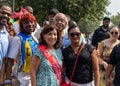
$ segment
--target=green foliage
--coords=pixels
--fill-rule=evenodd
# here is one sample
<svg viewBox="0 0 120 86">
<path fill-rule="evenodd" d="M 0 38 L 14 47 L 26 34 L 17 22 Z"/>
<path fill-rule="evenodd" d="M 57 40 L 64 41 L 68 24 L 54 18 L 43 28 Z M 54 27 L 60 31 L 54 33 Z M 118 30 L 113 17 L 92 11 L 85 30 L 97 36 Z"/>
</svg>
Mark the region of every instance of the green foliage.
<svg viewBox="0 0 120 86">
<path fill-rule="evenodd" d="M 80 27 L 82 32 L 91 32 L 95 30 L 97 28 L 99 28 L 97 27 L 101 24 L 100 23 L 99 21 L 93 21 L 90 20 L 86 21 L 81 21 L 78 23 Z"/>
<path fill-rule="evenodd" d="M 114 25 L 118 26 L 118 25 L 120 22 L 120 13 L 116 14 L 118 15 L 112 16 L 111 15 L 111 20 Z"/>
<path fill-rule="evenodd" d="M 21 7 L 28 5 L 32 6 L 34 10 L 34 14 L 36 17 L 39 23 L 41 23 L 48 18 L 48 14 L 47 16 L 49 10 L 53 8 L 55 8 L 59 10 L 59 11 L 64 13 L 70 16 L 72 20 L 75 20 L 77 22 L 84 22 L 82 26 L 82 27 L 86 28 L 93 29 L 93 27 L 91 25 L 95 26 L 99 24 L 99 22 L 106 12 L 107 15 L 109 13 L 107 12 L 106 11 L 106 6 L 110 5 L 109 4 L 109 0 L 101 0 L 103 1 L 99 0 L 15 0 L 15 10 L 18 11 L 19 11 Z M 7 0 L 10 1 L 12 0 Z M 86 25 L 87 24 L 89 25 Z"/>
</svg>

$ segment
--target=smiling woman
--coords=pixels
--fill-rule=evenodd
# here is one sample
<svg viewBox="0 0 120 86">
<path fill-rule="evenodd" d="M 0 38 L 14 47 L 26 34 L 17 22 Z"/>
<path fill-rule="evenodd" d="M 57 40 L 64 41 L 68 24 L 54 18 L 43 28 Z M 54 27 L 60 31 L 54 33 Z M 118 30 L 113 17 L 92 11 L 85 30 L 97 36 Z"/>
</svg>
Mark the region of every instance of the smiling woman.
<svg viewBox="0 0 120 86">
<path fill-rule="evenodd" d="M 39 45 L 32 59 L 31 72 L 31 76 L 32 86 L 60 86 L 62 80 L 61 78 L 62 68 L 61 70 L 62 66 L 62 54 L 60 49 L 59 48 L 60 42 L 60 38 L 59 34 L 58 29 L 55 29 L 57 28 L 50 26 L 46 26 L 48 27 L 44 27 L 40 35 Z"/>
<path fill-rule="evenodd" d="M 60 36 L 58 31 L 59 30 L 54 27 L 52 27 L 48 25 L 48 26 L 45 27 L 42 31 L 40 35 L 40 37 L 39 41 L 41 45 L 45 45 L 49 47 L 48 44 L 49 46 L 49 40 L 50 40 L 54 43 L 52 43 L 53 45 L 52 44 L 53 48 L 58 48 L 60 45 Z M 47 39 L 45 39 L 46 37 Z M 48 39 L 48 41 L 46 40 Z M 53 42 L 53 41 L 54 41 L 55 42 Z M 50 43 L 51 43 L 51 42 L 50 41 Z"/>
<path fill-rule="evenodd" d="M 108 64 L 110 57 L 110 55 L 113 49 L 116 45 L 120 43 L 120 41 L 118 39 L 119 35 L 119 31 L 118 27 L 114 26 L 110 28 L 110 38 L 106 39 L 102 41 L 98 44 L 98 49 L 100 52 L 100 59 L 99 57 L 100 67 L 101 80 L 101 84 L 102 84 L 106 85 L 105 84 L 104 80 L 105 81 L 104 75 L 105 76 L 107 66 L 108 68 Z M 109 84 L 111 86 L 113 86 L 113 83 L 114 73 L 113 71 L 110 77 Z"/>
<path fill-rule="evenodd" d="M 71 43 L 71 45 L 67 47 L 62 50 L 63 54 L 64 61 L 63 61 L 65 65 L 66 66 L 64 66 L 66 70 L 65 71 L 66 75 L 65 80 L 67 84 L 72 84 L 69 86 L 99 86 L 99 70 L 98 59 L 97 54 L 95 49 L 92 45 L 86 44 L 81 43 L 80 41 L 81 33 L 80 28 L 76 25 L 71 25 L 68 29 L 68 35 L 70 39 Z M 83 45 L 84 45 L 83 49 L 82 49 L 81 53 L 79 53 Z M 74 71 L 73 73 L 74 69 L 73 71 L 74 67 L 75 67 L 75 73 Z M 76 60 L 78 56 L 78 60 L 76 62 Z M 93 76 L 94 78 L 94 84 L 93 81 Z M 74 66 L 75 64 L 76 66 Z"/>
</svg>

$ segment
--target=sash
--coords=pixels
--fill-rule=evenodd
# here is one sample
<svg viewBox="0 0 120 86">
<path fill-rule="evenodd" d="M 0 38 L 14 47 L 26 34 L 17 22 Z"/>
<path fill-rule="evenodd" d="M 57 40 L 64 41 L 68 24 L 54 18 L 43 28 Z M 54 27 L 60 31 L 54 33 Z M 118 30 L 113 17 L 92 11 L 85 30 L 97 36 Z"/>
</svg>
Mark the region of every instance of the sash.
<svg viewBox="0 0 120 86">
<path fill-rule="evenodd" d="M 61 78 L 62 74 L 62 69 L 56 58 L 53 56 L 45 45 L 41 45 L 37 47 L 42 51 L 42 52 L 47 59 L 50 63 L 52 67 L 52 69 L 53 69 L 56 76 L 59 81 L 60 85 L 62 81 L 62 76 Z"/>
</svg>

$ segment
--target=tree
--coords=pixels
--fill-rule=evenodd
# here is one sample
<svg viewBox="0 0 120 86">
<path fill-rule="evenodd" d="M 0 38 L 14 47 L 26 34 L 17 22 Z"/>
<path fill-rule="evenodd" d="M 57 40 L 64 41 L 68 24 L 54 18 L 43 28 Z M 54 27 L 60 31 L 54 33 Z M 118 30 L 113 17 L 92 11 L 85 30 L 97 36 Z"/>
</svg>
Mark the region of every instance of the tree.
<svg viewBox="0 0 120 86">
<path fill-rule="evenodd" d="M 120 13 L 116 14 L 118 15 L 112 16 L 111 15 L 111 20 L 114 25 L 118 26 L 119 23 L 120 25 Z"/>
<path fill-rule="evenodd" d="M 99 28 L 97 27 L 101 24 L 100 23 L 99 21 L 95 21 L 89 20 L 87 21 L 79 21 L 78 25 L 79 25 L 82 32 L 87 32 L 85 33 L 90 32 L 91 32 L 95 30 L 97 28 Z"/>
<path fill-rule="evenodd" d="M 108 6 L 110 2 L 108 1 L 110 0 L 101 0 L 103 1 L 99 0 L 16 0 L 15 3 L 16 1 L 15 8 L 16 6 L 16 11 L 19 11 L 20 8 L 26 5 L 31 5 L 33 7 L 34 11 L 34 13 L 38 21 L 38 22 L 42 23 L 43 21 L 47 19 L 48 13 L 49 10 L 53 8 L 57 8 L 59 11 L 64 13 L 70 16 L 71 18 L 72 19 L 76 21 L 77 22 L 81 21 L 86 22 L 90 21 L 95 22 L 99 22 L 106 12 L 107 15 L 109 13 L 106 10 L 106 6 Z"/>
</svg>

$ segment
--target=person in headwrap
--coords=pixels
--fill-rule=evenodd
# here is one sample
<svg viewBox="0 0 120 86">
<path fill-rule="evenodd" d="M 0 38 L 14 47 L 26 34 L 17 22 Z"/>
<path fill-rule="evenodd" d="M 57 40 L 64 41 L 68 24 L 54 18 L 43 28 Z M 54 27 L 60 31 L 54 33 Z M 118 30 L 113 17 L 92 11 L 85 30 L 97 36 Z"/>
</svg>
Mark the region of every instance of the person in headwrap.
<svg viewBox="0 0 120 86">
<path fill-rule="evenodd" d="M 30 6 L 26 6 L 23 8 L 21 8 L 20 12 L 17 12 L 13 13 L 11 17 L 15 19 L 17 19 L 14 23 L 13 25 L 15 30 L 17 34 L 20 32 L 20 24 L 19 19 L 23 13 L 29 12 L 29 13 L 33 15 L 33 8 Z M 36 40 L 39 39 L 39 34 L 41 31 L 40 25 L 39 25 L 37 21 L 37 25 L 36 28 L 34 32 L 32 32 L 32 36 L 36 37 Z"/>
<path fill-rule="evenodd" d="M 8 58 L 9 62 L 8 60 L 7 71 L 7 79 L 11 79 L 11 71 L 12 73 L 13 75 L 17 77 L 18 77 L 18 79 L 20 82 L 20 86 L 31 86 L 30 76 L 29 71 L 30 73 L 30 67 L 32 56 L 33 55 L 38 43 L 37 42 L 31 34 L 35 29 L 36 27 L 37 21 L 36 23 L 36 18 L 31 14 L 27 12 L 25 13 L 23 13 L 20 19 L 20 32 L 17 36 L 16 35 L 13 39 L 10 45 L 10 47 L 8 53 Z M 16 58 L 17 62 L 15 67 L 17 71 L 13 70 L 15 71 L 12 72 L 12 66 L 14 58 L 15 60 Z"/>
</svg>

